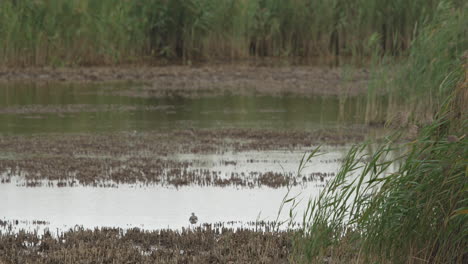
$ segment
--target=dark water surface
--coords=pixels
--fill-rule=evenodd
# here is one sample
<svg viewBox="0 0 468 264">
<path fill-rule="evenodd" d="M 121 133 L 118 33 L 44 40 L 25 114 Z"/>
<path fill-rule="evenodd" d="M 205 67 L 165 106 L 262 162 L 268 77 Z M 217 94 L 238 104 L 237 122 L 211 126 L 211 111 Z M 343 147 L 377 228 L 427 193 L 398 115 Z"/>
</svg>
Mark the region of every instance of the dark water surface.
<svg viewBox="0 0 468 264">
<path fill-rule="evenodd" d="M 362 99 L 355 97 L 345 99 L 334 96 L 322 97 L 324 96 L 301 97 L 292 95 L 284 96 L 245 96 L 229 95 L 202 97 L 169 96 L 162 98 L 145 98 L 120 95 L 122 91 L 141 89 L 135 84 L 78 85 L 64 84 L 45 85 L 25 84 L 0 84 L 0 133 L 33 133 L 106 132 L 136 130 L 141 131 L 159 129 L 190 128 L 263 128 L 298 129 L 302 130 L 333 127 L 338 125 L 362 123 Z"/>
</svg>

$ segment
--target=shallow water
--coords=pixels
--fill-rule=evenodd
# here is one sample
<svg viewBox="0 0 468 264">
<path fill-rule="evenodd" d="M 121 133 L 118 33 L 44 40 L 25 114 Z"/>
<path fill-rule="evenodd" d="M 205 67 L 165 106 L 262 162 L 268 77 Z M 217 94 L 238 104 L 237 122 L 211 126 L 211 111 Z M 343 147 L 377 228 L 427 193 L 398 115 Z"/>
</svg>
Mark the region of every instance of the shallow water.
<svg viewBox="0 0 468 264">
<path fill-rule="evenodd" d="M 275 172 L 296 175 L 302 158 L 304 154 L 309 152 L 314 148 L 305 148 L 292 150 L 258 151 L 228 152 L 220 154 L 177 154 L 169 156 L 168 158 L 182 161 L 186 160 L 192 162 L 192 169 L 207 169 L 213 171 L 218 171 L 220 176 L 229 177 L 232 173 L 243 174 L 247 175 L 251 172 L 263 173 L 268 172 Z M 332 147 L 323 145 L 320 149 L 320 156 L 313 159 L 302 169 L 301 174 L 306 175 L 313 173 L 332 173 L 336 172 L 338 161 L 339 163 L 350 146 Z"/>
<path fill-rule="evenodd" d="M 206 97 L 192 97 L 138 98 L 119 95 L 119 90 L 128 89 L 128 85 L 63 85 L 36 86 L 32 84 L 14 85 L 1 84 L 0 89 L 0 135 L 23 135 L 39 133 L 94 133 L 122 131 L 143 131 L 208 128 L 249 128 L 299 130 L 307 131 L 319 128 L 334 128 L 340 126 L 361 123 L 359 98 L 348 98 L 345 103 L 339 97 L 314 97 L 306 98 L 294 96 L 241 96 L 229 95 Z M 194 211 L 199 217 L 199 224 L 235 221 L 241 226 L 255 220 L 275 221 L 282 200 L 287 192 L 286 188 L 273 188 L 263 187 L 249 188 L 202 186 L 188 186 L 177 188 L 169 186 L 138 184 L 119 184 L 118 188 L 68 187 L 43 187 L 29 188 L 20 186 L 21 179 L 10 183 L 0 184 L 0 220 L 22 220 L 15 228 L 44 228 L 31 225 L 31 221 L 38 220 L 49 222 L 45 227 L 63 230 L 79 225 L 86 227 L 118 227 L 125 228 L 136 227 L 151 229 L 187 227 L 189 214 Z M 300 148 L 282 149 L 263 151 L 250 151 L 234 152 L 230 150 L 206 154 L 180 153 L 165 155 L 166 159 L 192 162 L 189 170 L 206 169 L 219 172 L 219 176 L 228 178 L 232 174 L 246 175 L 271 171 L 296 175 L 302 155 L 311 149 Z M 325 155 L 316 158 L 301 172 L 306 176 L 312 173 L 337 173 L 339 163 L 350 146 L 337 147 L 323 146 L 322 151 Z M 329 178 L 292 187 L 290 196 L 299 194 L 297 200 L 303 201 L 296 211 L 300 214 L 303 210 L 307 200 L 316 196 Z M 11 155 L 0 151 L 0 157 L 11 159 Z M 289 211 L 285 208 L 281 217 L 287 219 Z M 139 89 L 137 85 L 132 85 L 130 89 Z M 296 181 L 303 180 L 300 175 Z"/>
<path fill-rule="evenodd" d="M 260 220 L 267 221 L 276 220 L 281 202 L 287 193 L 287 189 L 263 187 L 249 188 L 236 187 L 192 186 L 178 187 L 138 184 L 119 184 L 117 188 L 73 187 L 60 188 L 56 187 L 24 187 L 21 178 L 14 178 L 9 184 L 0 184 L 0 210 L 3 220 L 20 220 L 28 222 L 19 225 L 14 228 L 42 229 L 46 227 L 52 230 L 66 230 L 78 224 L 88 228 L 107 227 L 158 229 L 165 228 L 178 229 L 189 226 L 188 217 L 192 211 L 199 216 L 199 224 L 206 223 L 237 221 L 232 227 L 247 227 L 248 222 Z M 206 169 L 218 171 L 227 177 L 232 173 L 247 175 L 251 172 L 276 171 L 296 175 L 302 155 L 306 150 L 288 151 L 280 151 L 227 153 L 220 155 L 207 155 L 179 154 L 169 159 L 189 160 L 194 162 L 193 169 Z M 336 171 L 337 161 L 343 157 L 344 151 L 349 147 L 335 148 L 325 147 L 321 155 L 308 163 L 300 173 L 306 176 L 318 171 L 331 173 Z M 326 177 L 322 181 L 310 182 L 292 187 L 288 197 L 297 196 L 297 201 L 302 201 L 295 211 L 302 214 L 309 199 L 314 197 L 330 178 Z M 287 219 L 290 207 L 288 203 L 284 208 L 280 219 Z M 30 224 L 35 220 L 47 221 L 47 225 L 34 226 Z M 235 161 L 237 164 L 225 164 L 225 161 Z M 296 179 L 301 182 L 301 175 Z M 260 159 L 254 162 L 248 160 Z"/>
<path fill-rule="evenodd" d="M 19 187 L 13 184 L 0 184 L 0 210 L 3 220 L 11 220 L 18 219 L 31 222 L 35 220 L 42 220 L 49 223 L 39 228 L 47 227 L 52 230 L 66 230 L 78 225 L 88 228 L 101 227 L 115 227 L 126 228 L 137 227 L 145 229 L 161 229 L 166 228 L 177 229 L 190 226 L 188 219 L 192 211 L 200 218 L 198 224 L 235 221 L 240 221 L 237 226 L 247 226 L 247 222 L 259 220 L 272 221 L 276 219 L 281 202 L 287 192 L 284 188 L 278 189 L 266 188 L 246 189 L 211 187 L 183 187 L 178 189 L 153 186 L 140 188 L 122 185 L 117 188 L 74 187 L 58 188 L 39 187 L 35 188 Z M 307 199 L 316 195 L 318 189 L 311 186 L 307 188 L 293 187 L 290 195 L 300 195 L 297 199 Z M 286 219 L 289 212 L 286 206 L 279 219 Z M 306 203 L 302 201 L 301 206 L 296 209 L 303 212 Z M 20 225 L 16 228 L 23 228 L 27 225 Z"/>
<path fill-rule="evenodd" d="M 356 97 L 346 99 L 330 96 L 314 96 L 306 98 L 297 96 L 243 96 L 229 95 L 195 98 L 188 98 L 177 96 L 171 96 L 163 98 L 138 98 L 121 95 L 115 92 L 128 87 L 123 85 L 69 85 L 65 84 L 44 86 L 35 86 L 34 84 L 10 85 L 0 84 L 0 132 L 4 134 L 62 132 L 79 132 L 140 131 L 159 129 L 190 128 L 270 128 L 311 129 L 363 122 L 359 114 L 361 99 Z M 134 85 L 132 89 L 139 90 L 138 85 Z"/>
</svg>

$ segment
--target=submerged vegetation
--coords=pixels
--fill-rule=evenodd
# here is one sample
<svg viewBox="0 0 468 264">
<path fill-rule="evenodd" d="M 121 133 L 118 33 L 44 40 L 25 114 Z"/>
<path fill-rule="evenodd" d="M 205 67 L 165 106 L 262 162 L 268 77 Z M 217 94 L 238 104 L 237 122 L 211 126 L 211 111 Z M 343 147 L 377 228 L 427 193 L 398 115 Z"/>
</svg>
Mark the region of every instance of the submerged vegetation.
<svg viewBox="0 0 468 264">
<path fill-rule="evenodd" d="M 381 80 L 387 83 L 392 99 L 399 101 L 396 105 L 406 107 L 408 116 L 420 122 L 421 127 L 417 139 L 402 146 L 397 145 L 391 139 L 368 156 L 362 153 L 367 145 L 357 146 L 350 151 L 339 172 L 317 199 L 310 202 L 304 218 L 304 227 L 296 238 L 294 260 L 300 262 L 320 262 L 327 257 L 331 263 L 426 263 L 467 263 L 468 257 L 467 246 L 468 226 L 467 173 L 468 141 L 466 137 L 467 120 L 468 63 L 466 29 L 466 11 L 441 7 L 439 17 L 432 23 L 427 25 L 412 46 L 409 58 L 403 62 L 403 68 Z M 431 116 L 430 120 L 422 120 L 418 112 L 421 108 Z M 399 148 L 405 151 L 400 157 L 392 157 L 393 150 Z"/>
<path fill-rule="evenodd" d="M 25 66 L 38 65 L 51 65 L 55 66 L 70 65 L 110 64 L 136 62 L 160 61 L 154 58 L 179 58 L 187 62 L 194 59 L 235 59 L 256 56 L 302 57 L 329 56 L 347 56 L 352 55 L 356 58 L 366 57 L 375 53 L 397 55 L 404 54 L 425 23 L 437 19 L 435 14 L 441 0 L 389 1 L 359 0 L 346 1 L 340 0 L 184 0 L 161 1 L 157 0 L 129 1 L 97 0 L 55 0 L 43 1 L 27 0 L 21 1 L 7 0 L 0 2 L 0 64 Z M 444 3 L 461 6 L 464 1 L 448 0 Z"/>
</svg>

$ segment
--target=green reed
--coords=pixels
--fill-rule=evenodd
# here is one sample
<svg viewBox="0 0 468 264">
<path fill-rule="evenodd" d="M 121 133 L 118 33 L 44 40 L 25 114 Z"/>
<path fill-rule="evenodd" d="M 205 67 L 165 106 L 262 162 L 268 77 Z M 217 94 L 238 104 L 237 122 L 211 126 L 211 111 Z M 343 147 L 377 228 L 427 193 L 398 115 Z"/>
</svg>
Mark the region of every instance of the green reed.
<svg viewBox="0 0 468 264">
<path fill-rule="evenodd" d="M 416 140 L 402 145 L 394 142 L 401 142 L 399 135 L 389 137 L 387 142 L 370 151 L 371 144 L 357 145 L 350 150 L 337 175 L 321 193 L 319 197 L 309 203 L 303 219 L 303 228 L 295 240 L 295 253 L 292 258 L 295 262 L 320 263 L 327 259 L 333 263 L 463 263 L 467 261 L 468 231 L 468 189 L 467 172 L 468 142 L 466 135 L 468 122 L 467 113 L 468 63 L 466 29 L 461 25 L 466 23 L 463 18 L 466 10 L 454 9 L 449 6 L 440 6 L 440 12 L 432 23 L 425 26 L 412 46 L 409 57 L 400 64 L 402 68 L 391 68 L 394 72 L 388 72 L 390 68 L 383 68 L 377 79 L 400 106 L 407 106 L 406 110 L 418 120 L 418 111 L 426 111 L 432 115 L 431 120 L 422 122 Z M 422 105 L 430 108 L 421 110 Z"/>
<path fill-rule="evenodd" d="M 468 229 L 467 171 L 468 141 L 463 133 L 466 129 L 466 115 L 464 121 L 452 116 L 456 110 L 450 108 L 450 100 L 444 105 L 446 109 L 438 114 L 436 121 L 424 128 L 417 140 L 404 146 L 404 154 L 394 158 L 394 153 L 398 148 L 392 143 L 384 144 L 370 154 L 363 154 L 366 145 L 354 147 L 348 154 L 337 176 L 321 193 L 319 198 L 310 202 L 303 220 L 304 227 L 296 239 L 294 260 L 301 262 L 319 262 L 325 257 L 330 256 L 337 263 L 352 261 L 368 264 L 371 260 L 381 263 L 462 263 L 466 257 L 466 252 Z"/>
<path fill-rule="evenodd" d="M 411 123 L 420 126 L 431 123 L 437 111 L 458 82 L 464 78 L 464 70 L 461 65 L 465 62 L 468 49 L 468 25 L 467 14 L 468 6 L 466 5 L 461 8 L 456 8 L 448 2 L 441 2 L 438 6 L 432 21 L 421 28 L 419 35 L 413 41 L 407 58 L 398 61 L 390 58 L 378 59 L 373 62 L 379 70 L 374 71 L 368 91 L 366 117 L 368 123 L 383 119 L 399 127 L 404 127 Z M 374 100 L 383 94 L 388 95 L 387 105 L 381 106 Z M 385 109 L 386 113 L 382 114 Z"/>
<path fill-rule="evenodd" d="M 235 59 L 256 56 L 302 57 L 354 55 L 364 57 L 371 55 L 375 48 L 368 45 L 367 40 L 373 39 L 381 54 L 399 55 L 406 50 L 423 25 L 432 20 L 440 0 L 393 1 L 357 0 L 350 1 L 338 0 L 152 0 L 132 1 L 98 0 L 49 0 L 45 1 L 29 0 L 8 0 L 0 2 L 0 65 L 75 65 L 158 62 L 163 58 L 180 58 L 186 61 L 194 59 Z M 463 1 L 449 0 L 455 6 L 460 6 Z"/>
</svg>

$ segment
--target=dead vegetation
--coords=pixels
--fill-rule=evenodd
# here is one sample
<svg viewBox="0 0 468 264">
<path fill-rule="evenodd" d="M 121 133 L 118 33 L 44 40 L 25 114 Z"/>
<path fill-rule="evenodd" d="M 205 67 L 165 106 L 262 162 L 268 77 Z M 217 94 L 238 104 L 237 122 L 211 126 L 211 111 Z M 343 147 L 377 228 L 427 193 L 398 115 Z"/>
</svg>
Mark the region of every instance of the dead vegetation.
<svg viewBox="0 0 468 264">
<path fill-rule="evenodd" d="M 314 133 L 294 131 L 281 131 L 246 129 L 232 129 L 206 130 L 192 129 L 167 132 L 144 132 L 93 134 L 42 134 L 15 136 L 0 136 L 0 171 L 2 184 L 10 182 L 13 177 L 18 176 L 25 181 L 21 184 L 29 187 L 48 186 L 64 187 L 80 185 L 102 187 L 111 187 L 123 183 L 146 185 L 180 186 L 193 185 L 206 186 L 210 185 L 223 187 L 228 186 L 252 187 L 267 186 L 276 188 L 292 185 L 296 185 L 323 180 L 334 175 L 328 172 L 318 171 L 313 175 L 304 175 L 300 177 L 291 172 L 253 171 L 247 173 L 235 172 L 227 174 L 217 170 L 197 167 L 197 161 L 189 158 L 182 160 L 173 157 L 180 153 L 193 154 L 220 154 L 230 151 L 234 152 L 274 150 L 293 150 L 313 146 L 325 141 L 329 144 L 342 144 L 363 139 L 363 134 L 360 130 L 342 132 L 321 130 Z M 233 166 L 231 161 L 220 161 L 221 164 Z M 246 163 L 260 163 L 263 161 L 250 159 Z"/>
<path fill-rule="evenodd" d="M 48 231 L 41 235 L 22 231 L 16 234 L 0 233 L 0 259 L 9 264 L 18 263 L 35 263 L 44 264 L 61 263 L 65 264 L 70 263 L 288 263 L 288 257 L 291 251 L 291 232 L 257 232 L 245 229 L 239 229 L 235 230 L 223 228 L 200 227 L 193 229 L 185 229 L 181 231 L 166 230 L 150 231 L 145 231 L 138 229 L 123 230 L 114 228 L 110 229 L 106 228 L 91 230 L 78 228 L 53 236 Z"/>
</svg>

